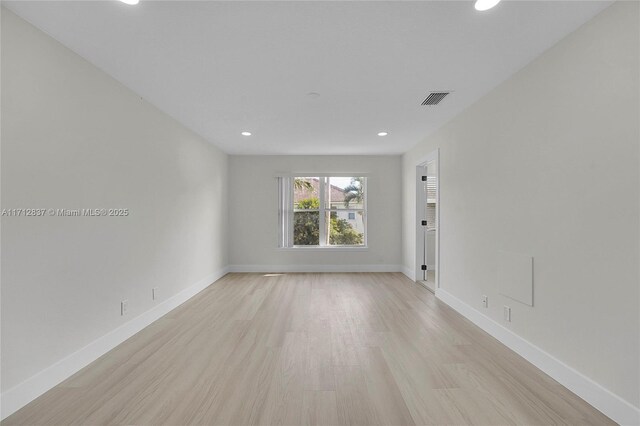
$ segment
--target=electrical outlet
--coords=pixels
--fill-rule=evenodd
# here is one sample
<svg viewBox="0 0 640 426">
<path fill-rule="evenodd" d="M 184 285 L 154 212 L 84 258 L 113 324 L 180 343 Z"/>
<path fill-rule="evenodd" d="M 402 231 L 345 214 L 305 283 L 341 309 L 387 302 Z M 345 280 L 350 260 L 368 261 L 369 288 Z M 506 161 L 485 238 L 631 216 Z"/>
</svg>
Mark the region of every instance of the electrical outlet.
<svg viewBox="0 0 640 426">
<path fill-rule="evenodd" d="M 128 311 L 128 300 L 125 300 L 121 301 L 121 316 L 127 315 Z"/>
<path fill-rule="evenodd" d="M 484 308 L 488 308 L 488 296 L 486 295 L 482 295 L 482 304 Z"/>
<path fill-rule="evenodd" d="M 505 321 L 507 322 L 511 322 L 511 308 L 505 305 L 503 308 L 503 316 Z"/>
<path fill-rule="evenodd" d="M 152 287 L 152 299 L 155 300 L 158 298 L 158 287 L 154 287 L 153 289 Z"/>
</svg>

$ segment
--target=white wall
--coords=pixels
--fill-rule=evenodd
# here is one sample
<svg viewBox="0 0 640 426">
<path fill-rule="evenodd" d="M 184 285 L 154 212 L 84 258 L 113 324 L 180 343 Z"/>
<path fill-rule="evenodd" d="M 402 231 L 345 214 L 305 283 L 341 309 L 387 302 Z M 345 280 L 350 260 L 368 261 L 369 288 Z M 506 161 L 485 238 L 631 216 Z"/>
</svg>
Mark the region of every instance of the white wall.
<svg viewBox="0 0 640 426">
<path fill-rule="evenodd" d="M 640 406 L 639 245 L 639 63 L 639 3 L 618 2 L 549 50 L 452 121 L 403 156 L 403 265 L 415 271 L 415 165 L 427 154 L 440 147 L 441 288 L 636 406 Z M 534 257 L 534 308 L 498 296 L 496 277 L 498 249 L 526 253 Z M 502 322 L 502 305 L 511 305 L 513 322 Z M 489 294 L 490 308 L 481 307 L 481 294 Z"/>
<path fill-rule="evenodd" d="M 401 262 L 401 160 L 399 156 L 230 156 L 229 168 L 230 198 L 229 206 L 230 216 L 230 263 L 235 270 L 250 270 L 263 271 L 305 269 L 324 270 L 328 269 L 355 270 L 398 270 Z M 284 172 L 289 173 L 361 173 L 368 173 L 368 251 L 331 251 L 283 249 L 277 249 L 278 236 L 277 227 L 278 215 L 276 174 Z M 318 265 L 318 267 L 305 268 L 309 265 Z"/>
<path fill-rule="evenodd" d="M 2 160 L 2 208 L 129 208 L 129 217 L 2 217 L 2 363 L 1 367 L 3 392 L 195 283 L 220 271 L 227 263 L 226 238 L 227 210 L 227 159 L 226 155 L 66 48 L 6 10 L 2 8 Z M 120 300 L 129 299 L 129 315 L 120 317 Z M 159 287 L 159 300 L 152 302 L 151 287 Z"/>
</svg>

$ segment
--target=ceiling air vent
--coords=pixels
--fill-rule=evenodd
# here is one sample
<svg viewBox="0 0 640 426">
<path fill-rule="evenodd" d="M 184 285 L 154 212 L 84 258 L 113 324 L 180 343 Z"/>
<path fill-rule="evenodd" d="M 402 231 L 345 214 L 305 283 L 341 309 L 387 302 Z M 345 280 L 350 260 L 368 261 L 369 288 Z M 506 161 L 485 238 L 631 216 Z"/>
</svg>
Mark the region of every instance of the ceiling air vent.
<svg viewBox="0 0 640 426">
<path fill-rule="evenodd" d="M 427 97 L 422 103 L 423 106 L 428 105 L 438 105 L 450 92 L 446 91 L 448 92 L 431 92 Z"/>
</svg>

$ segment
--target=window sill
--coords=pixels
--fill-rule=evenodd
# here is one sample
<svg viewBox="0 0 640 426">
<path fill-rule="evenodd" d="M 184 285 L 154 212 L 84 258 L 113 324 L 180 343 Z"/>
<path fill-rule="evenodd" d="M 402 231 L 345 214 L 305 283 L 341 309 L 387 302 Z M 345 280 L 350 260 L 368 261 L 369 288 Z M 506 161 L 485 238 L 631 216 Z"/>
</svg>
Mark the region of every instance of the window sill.
<svg viewBox="0 0 640 426">
<path fill-rule="evenodd" d="M 368 246 L 349 247 L 343 246 L 344 247 L 314 246 L 309 247 L 301 246 L 296 247 L 277 247 L 276 250 L 285 251 L 296 251 L 303 252 L 307 251 L 311 252 L 318 251 L 337 252 L 341 252 L 345 251 L 350 252 L 367 251 L 369 250 Z"/>
</svg>

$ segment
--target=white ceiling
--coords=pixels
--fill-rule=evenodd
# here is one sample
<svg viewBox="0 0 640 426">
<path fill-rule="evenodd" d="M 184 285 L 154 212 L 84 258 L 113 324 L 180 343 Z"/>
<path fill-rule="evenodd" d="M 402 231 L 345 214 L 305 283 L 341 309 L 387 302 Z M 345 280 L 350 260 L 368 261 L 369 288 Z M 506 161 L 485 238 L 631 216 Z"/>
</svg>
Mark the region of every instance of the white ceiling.
<svg viewBox="0 0 640 426">
<path fill-rule="evenodd" d="M 152 103 L 230 154 L 392 154 L 406 151 L 608 5 L 608 1 L 504 1 L 489 12 L 476 12 L 471 1 L 299 1 L 272 2 L 268 1 L 144 1 L 133 7 L 114 1 L 44 1 L 2 2 L 10 9 L 98 66 Z M 419 105 L 430 90 L 455 90 L 436 108 Z M 242 130 L 252 131 L 252 137 L 240 136 Z M 310 91 L 321 95 L 314 100 L 307 95 Z M 387 137 L 377 137 L 378 131 L 389 131 Z"/>
</svg>

